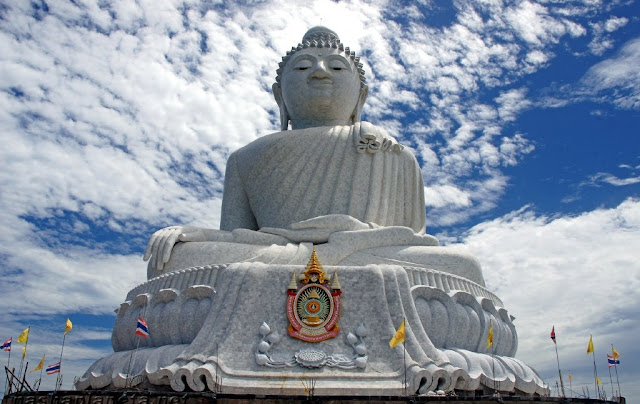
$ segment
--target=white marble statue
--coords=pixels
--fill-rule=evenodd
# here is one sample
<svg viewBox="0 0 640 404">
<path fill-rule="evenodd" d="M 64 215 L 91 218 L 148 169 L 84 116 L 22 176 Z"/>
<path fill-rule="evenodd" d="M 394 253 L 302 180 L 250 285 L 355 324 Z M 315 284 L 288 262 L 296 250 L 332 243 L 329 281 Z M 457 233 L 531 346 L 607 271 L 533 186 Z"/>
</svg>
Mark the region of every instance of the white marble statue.
<svg viewBox="0 0 640 404">
<path fill-rule="evenodd" d="M 220 230 L 186 226 L 172 226 L 156 232 L 149 241 L 144 258 L 149 260 L 148 277 L 152 278 L 165 272 L 190 266 L 246 261 L 272 263 L 305 264 L 311 243 L 319 244 L 318 255 L 325 264 L 402 263 L 450 271 L 484 285 L 480 267 L 473 258 L 459 251 L 429 247 L 438 246 L 438 241 L 425 233 L 424 187 L 419 166 L 412 152 L 401 145 L 383 129 L 360 120 L 361 110 L 368 92 L 361 64 L 355 54 L 342 46 L 336 34 L 324 28 L 313 28 L 307 33 L 300 45 L 283 58 L 273 89 L 280 111 L 282 131 L 261 138 L 233 153 L 227 163 Z"/>
<path fill-rule="evenodd" d="M 426 394 L 437 390 L 467 392 L 498 390 L 526 394 L 546 394 L 549 390 L 533 369 L 513 357 L 517 348 L 517 334 L 510 315 L 499 298 L 486 289 L 480 265 L 472 256 L 450 247 L 442 247 L 434 237 L 425 233 L 424 184 L 415 156 L 381 128 L 359 119 L 368 90 L 360 61 L 327 27 L 310 28 L 299 45 L 282 58 L 273 91 L 280 109 L 281 131 L 260 138 L 233 153 L 227 162 L 220 230 L 178 225 L 159 230 L 151 237 L 145 253 L 148 281 L 131 290 L 119 308 L 112 338 L 114 353 L 97 361 L 76 384 L 77 389 L 125 388 L 133 384 L 153 390 L 207 390 L 237 393 L 304 395 L 304 381 L 313 378 L 317 395 L 381 395 Z M 310 258 L 332 269 L 332 283 L 339 291 L 341 316 L 333 325 L 331 339 L 312 342 L 293 338 L 284 303 Z M 402 320 L 406 322 L 406 339 L 402 345 L 391 349 L 388 342 Z M 142 340 L 134 334 L 137 317 L 145 316 L 150 336 Z"/>
</svg>

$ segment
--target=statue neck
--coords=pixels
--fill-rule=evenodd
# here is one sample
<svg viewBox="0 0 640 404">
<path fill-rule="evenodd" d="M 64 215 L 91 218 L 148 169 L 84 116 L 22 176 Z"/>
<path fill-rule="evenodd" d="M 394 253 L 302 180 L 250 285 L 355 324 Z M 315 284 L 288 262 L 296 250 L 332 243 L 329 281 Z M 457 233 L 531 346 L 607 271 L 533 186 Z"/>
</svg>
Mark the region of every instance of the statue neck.
<svg viewBox="0 0 640 404">
<path fill-rule="evenodd" d="M 307 120 L 301 119 L 303 120 L 299 120 L 291 121 L 291 125 L 293 130 L 301 129 L 305 129 L 314 127 L 337 126 L 345 126 L 350 125 L 350 122 L 339 119 L 333 120 L 317 120 L 311 119 Z"/>
</svg>

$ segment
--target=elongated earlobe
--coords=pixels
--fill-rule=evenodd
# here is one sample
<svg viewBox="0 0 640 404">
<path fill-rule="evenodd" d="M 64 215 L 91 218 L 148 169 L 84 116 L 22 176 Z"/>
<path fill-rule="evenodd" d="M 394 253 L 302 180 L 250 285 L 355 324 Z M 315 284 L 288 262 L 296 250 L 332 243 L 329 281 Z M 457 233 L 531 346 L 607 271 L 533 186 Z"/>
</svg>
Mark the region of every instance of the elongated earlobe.
<svg viewBox="0 0 640 404">
<path fill-rule="evenodd" d="M 361 121 L 361 114 L 366 98 L 368 94 L 368 86 L 364 85 L 361 90 L 359 98 L 355 108 L 350 118 L 350 124 L 354 124 Z"/>
<path fill-rule="evenodd" d="M 283 99 L 282 95 L 282 91 L 279 83 L 274 83 L 272 86 L 273 95 L 279 107 L 280 115 L 281 131 L 288 130 L 289 122 L 290 118 Z"/>
</svg>

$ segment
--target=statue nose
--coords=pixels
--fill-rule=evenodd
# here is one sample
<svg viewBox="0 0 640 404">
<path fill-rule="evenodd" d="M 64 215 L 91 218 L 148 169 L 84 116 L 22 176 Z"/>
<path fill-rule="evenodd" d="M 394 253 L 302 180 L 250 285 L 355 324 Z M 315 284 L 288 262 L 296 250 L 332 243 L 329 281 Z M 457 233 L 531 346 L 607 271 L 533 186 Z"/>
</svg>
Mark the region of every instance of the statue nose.
<svg viewBox="0 0 640 404">
<path fill-rule="evenodd" d="M 310 77 L 315 78 L 330 78 L 332 77 L 329 70 L 326 65 L 322 62 L 318 62 L 314 67 L 311 73 Z"/>
</svg>

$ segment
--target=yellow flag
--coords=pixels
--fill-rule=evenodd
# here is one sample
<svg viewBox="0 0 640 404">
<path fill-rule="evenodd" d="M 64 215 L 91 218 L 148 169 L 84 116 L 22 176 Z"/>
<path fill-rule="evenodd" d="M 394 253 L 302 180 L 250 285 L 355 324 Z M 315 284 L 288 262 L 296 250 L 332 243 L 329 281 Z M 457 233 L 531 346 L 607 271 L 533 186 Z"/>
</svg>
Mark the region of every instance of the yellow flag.
<svg viewBox="0 0 640 404">
<path fill-rule="evenodd" d="M 44 354 L 41 360 L 38 365 L 38 366 L 31 371 L 32 373 L 43 369 L 43 367 L 45 359 L 45 355 Z"/>
<path fill-rule="evenodd" d="M 568 373 L 568 377 L 570 381 L 572 381 L 572 377 L 571 373 Z"/>
<path fill-rule="evenodd" d="M 493 327 L 491 322 L 487 338 L 487 349 L 489 349 L 493 344 Z"/>
<path fill-rule="evenodd" d="M 587 354 L 595 352 L 594 351 L 593 343 L 592 339 L 592 336 L 590 336 L 590 340 L 589 341 L 587 350 Z"/>
<path fill-rule="evenodd" d="M 72 323 L 69 318 L 67 318 L 64 333 L 65 335 L 72 330 Z"/>
<path fill-rule="evenodd" d="M 600 377 L 596 377 L 596 380 L 598 385 L 602 385 L 602 383 L 600 379 L 598 378 Z"/>
<path fill-rule="evenodd" d="M 22 359 L 24 359 L 26 355 L 26 346 L 23 346 L 22 349 Z"/>
<path fill-rule="evenodd" d="M 612 345 L 612 355 L 616 360 L 620 358 L 620 354 L 616 351 L 614 347 Z"/>
<path fill-rule="evenodd" d="M 20 334 L 17 340 L 17 343 L 26 343 L 28 339 L 29 333 L 30 328 L 27 328 Z"/>
<path fill-rule="evenodd" d="M 404 320 L 398 328 L 396 332 L 389 342 L 389 346 L 392 347 L 392 348 L 405 341 L 405 322 Z"/>
</svg>

